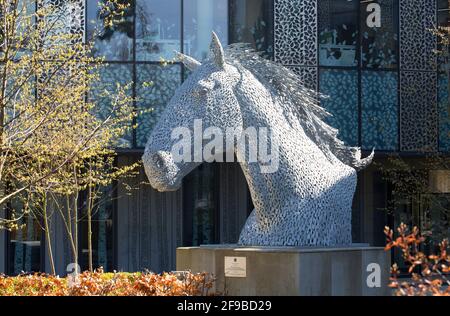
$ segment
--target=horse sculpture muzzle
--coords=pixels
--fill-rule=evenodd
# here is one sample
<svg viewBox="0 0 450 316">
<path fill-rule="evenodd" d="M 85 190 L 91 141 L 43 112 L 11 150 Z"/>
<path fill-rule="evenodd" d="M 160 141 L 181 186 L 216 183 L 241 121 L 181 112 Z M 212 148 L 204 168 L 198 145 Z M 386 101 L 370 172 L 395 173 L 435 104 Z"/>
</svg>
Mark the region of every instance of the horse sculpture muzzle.
<svg viewBox="0 0 450 316">
<path fill-rule="evenodd" d="M 146 151 L 143 157 L 145 172 L 147 176 L 152 187 L 161 192 L 166 191 L 174 191 L 180 188 L 181 184 L 181 180 L 178 176 L 179 168 L 173 160 L 171 152 L 164 151 L 148 152 Z"/>
</svg>

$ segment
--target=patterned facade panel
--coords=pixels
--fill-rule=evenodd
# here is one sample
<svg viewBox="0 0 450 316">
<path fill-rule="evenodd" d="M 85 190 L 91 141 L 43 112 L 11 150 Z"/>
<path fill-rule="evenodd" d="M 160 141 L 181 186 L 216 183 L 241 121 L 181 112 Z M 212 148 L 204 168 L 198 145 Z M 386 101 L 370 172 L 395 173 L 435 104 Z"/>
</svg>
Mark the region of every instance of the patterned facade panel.
<svg viewBox="0 0 450 316">
<path fill-rule="evenodd" d="M 38 7 L 45 6 L 53 6 L 52 12 L 55 12 L 55 20 L 60 21 L 54 24 L 52 31 L 57 32 L 65 32 L 76 35 L 76 41 L 84 41 L 85 35 L 85 10 L 86 0 L 43 0 L 38 3 Z"/>
<path fill-rule="evenodd" d="M 401 151 L 422 152 L 437 151 L 437 122 L 438 122 L 436 106 L 437 100 L 437 74 L 433 72 L 424 72 L 402 71 L 400 74 L 400 81 L 401 85 L 400 92 L 400 117 Z"/>
<path fill-rule="evenodd" d="M 439 122 L 439 150 L 445 152 L 450 152 L 450 113 L 449 90 L 449 82 L 447 74 L 439 74 L 438 100 Z"/>
<path fill-rule="evenodd" d="M 301 79 L 306 87 L 315 91 L 317 91 L 317 83 L 318 77 L 317 73 L 318 69 L 317 67 L 308 67 L 292 66 L 288 67 L 288 68 L 295 72 Z"/>
<path fill-rule="evenodd" d="M 96 103 L 95 112 L 99 118 L 99 119 L 104 120 L 112 113 L 112 100 L 108 93 L 114 93 L 116 88 L 116 84 L 119 83 L 124 86 L 132 82 L 133 76 L 133 70 L 131 65 L 125 64 L 104 64 L 99 70 L 99 74 L 100 80 L 94 86 L 88 96 L 89 100 Z M 128 130 L 126 134 L 117 140 L 117 147 L 122 148 L 128 148 L 132 147 L 132 139 L 131 130 Z M 127 93 L 131 96 L 132 91 L 128 88 Z"/>
<path fill-rule="evenodd" d="M 362 148 L 371 150 L 374 146 L 376 150 L 397 150 L 398 140 L 398 99 L 397 95 L 398 87 L 398 77 L 397 72 L 365 71 L 362 73 L 361 84 L 362 132 Z"/>
<path fill-rule="evenodd" d="M 292 65 L 317 66 L 317 0 L 275 0 L 274 25 L 275 31 L 274 38 L 275 56 L 275 61 L 279 62 L 286 65 Z"/>
<path fill-rule="evenodd" d="M 322 106 L 328 110 L 333 116 L 327 119 L 327 123 L 334 127 L 339 129 L 339 138 L 343 140 L 346 144 L 354 146 L 358 144 L 358 72 L 351 70 L 322 70 L 320 73 L 320 92 L 326 96 L 321 102 Z"/>
<path fill-rule="evenodd" d="M 147 138 L 156 124 L 166 105 L 173 95 L 175 91 L 181 83 L 181 69 L 179 65 L 170 65 L 166 66 L 154 65 L 139 65 L 136 75 L 137 79 L 136 84 L 136 92 L 138 96 L 137 106 L 140 111 L 137 119 L 138 127 L 136 131 L 136 139 L 137 147 L 144 147 L 146 143 Z"/>
<path fill-rule="evenodd" d="M 400 64 L 402 70 L 435 70 L 436 66 L 435 55 L 433 51 L 436 47 L 436 38 L 430 30 L 436 25 L 436 0 L 400 0 Z"/>
</svg>

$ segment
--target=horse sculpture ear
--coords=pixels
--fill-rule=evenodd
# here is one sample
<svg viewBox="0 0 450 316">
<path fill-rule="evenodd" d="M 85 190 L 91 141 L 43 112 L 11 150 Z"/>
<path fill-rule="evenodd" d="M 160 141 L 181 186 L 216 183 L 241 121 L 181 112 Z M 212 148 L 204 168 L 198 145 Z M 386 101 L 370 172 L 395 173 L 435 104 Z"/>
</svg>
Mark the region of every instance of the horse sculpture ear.
<svg viewBox="0 0 450 316">
<path fill-rule="evenodd" d="M 193 71 L 198 68 L 201 64 L 200 62 L 193 58 L 184 54 L 175 51 L 177 58 L 180 61 L 190 70 Z"/>
<path fill-rule="evenodd" d="M 224 68 L 225 62 L 224 51 L 219 39 L 215 32 L 212 32 L 212 40 L 210 46 L 210 53 L 212 57 L 215 62 L 220 68 Z"/>
</svg>

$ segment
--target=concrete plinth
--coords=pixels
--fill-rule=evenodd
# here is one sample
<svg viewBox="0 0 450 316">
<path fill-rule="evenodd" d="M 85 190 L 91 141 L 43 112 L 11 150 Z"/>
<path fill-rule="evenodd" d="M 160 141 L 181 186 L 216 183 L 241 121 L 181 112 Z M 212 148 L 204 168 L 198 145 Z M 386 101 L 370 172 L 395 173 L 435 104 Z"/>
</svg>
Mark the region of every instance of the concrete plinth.
<svg viewBox="0 0 450 316">
<path fill-rule="evenodd" d="M 308 248 L 286 247 L 239 247 L 235 245 L 207 245 L 198 247 L 181 247 L 177 249 L 177 271 L 190 270 L 194 272 L 208 272 L 213 274 L 217 279 L 215 283 L 215 290 L 226 295 L 246 296 L 300 295 L 389 295 L 388 283 L 390 263 L 390 253 L 379 247 L 370 247 L 363 245 L 354 245 L 343 248 Z M 228 263 L 225 268 L 225 256 Z"/>
</svg>

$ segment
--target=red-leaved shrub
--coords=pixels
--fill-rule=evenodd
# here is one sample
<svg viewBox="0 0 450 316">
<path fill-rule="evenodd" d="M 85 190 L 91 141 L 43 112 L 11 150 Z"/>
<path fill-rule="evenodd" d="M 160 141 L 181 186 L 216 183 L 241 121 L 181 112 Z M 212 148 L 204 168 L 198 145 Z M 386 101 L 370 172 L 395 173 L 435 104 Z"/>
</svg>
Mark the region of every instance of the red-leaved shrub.
<svg viewBox="0 0 450 316">
<path fill-rule="evenodd" d="M 439 296 L 450 296 L 450 282 L 448 276 L 450 273 L 450 256 L 448 252 L 449 241 L 446 239 L 439 243 L 439 249 L 437 253 L 428 255 L 424 254 L 421 250 L 421 245 L 426 241 L 425 237 L 420 234 L 419 230 L 416 226 L 410 231 L 408 226 L 402 223 L 397 229 L 398 235 L 395 239 L 393 231 L 386 226 L 384 232 L 387 238 L 387 244 L 384 250 L 389 250 L 393 248 L 397 248 L 402 252 L 402 256 L 404 261 L 408 267 L 409 279 L 399 279 L 400 272 L 397 264 L 394 264 L 391 269 L 391 282 L 389 286 L 394 289 L 394 294 L 398 296 L 424 296 L 428 295 Z"/>
<path fill-rule="evenodd" d="M 84 272 L 80 274 L 75 278 L 62 278 L 55 276 L 35 273 L 37 274 L 22 275 L 14 277 L 0 276 L 0 296 L 199 296 L 212 295 L 215 293 L 210 293 L 214 280 L 208 273 L 202 273 L 194 274 L 190 272 L 180 272 L 157 274 L 148 272 L 142 273 L 103 273 L 102 269 L 99 269 L 94 272 Z"/>
</svg>

